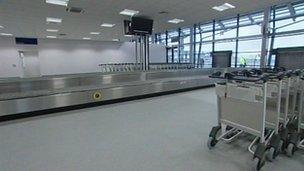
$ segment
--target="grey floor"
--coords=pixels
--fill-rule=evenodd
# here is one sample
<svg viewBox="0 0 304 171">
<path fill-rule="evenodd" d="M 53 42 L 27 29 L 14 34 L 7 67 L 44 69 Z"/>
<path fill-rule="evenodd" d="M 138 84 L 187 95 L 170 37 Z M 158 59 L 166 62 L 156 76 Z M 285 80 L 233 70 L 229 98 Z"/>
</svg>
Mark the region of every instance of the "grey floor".
<svg viewBox="0 0 304 171">
<path fill-rule="evenodd" d="M 123 103 L 50 115 L 36 118 L 26 119 L 21 121 L 8 123 L 0 125 L 0 171 L 7 171 L 134 171 L 209 171 L 213 170 L 220 171 L 242 171 L 251 170 L 252 166 L 251 155 L 246 149 L 250 142 L 247 137 L 242 137 L 231 144 L 220 143 L 215 149 L 209 151 L 206 146 L 206 142 L 210 129 L 216 122 L 216 107 L 214 91 L 212 88 L 195 91 Z M 280 155 L 274 163 L 268 163 L 263 170 L 269 170 L 284 171 L 288 170 L 299 171 L 304 171 L 304 152 L 298 152 L 292 159 Z"/>
</svg>

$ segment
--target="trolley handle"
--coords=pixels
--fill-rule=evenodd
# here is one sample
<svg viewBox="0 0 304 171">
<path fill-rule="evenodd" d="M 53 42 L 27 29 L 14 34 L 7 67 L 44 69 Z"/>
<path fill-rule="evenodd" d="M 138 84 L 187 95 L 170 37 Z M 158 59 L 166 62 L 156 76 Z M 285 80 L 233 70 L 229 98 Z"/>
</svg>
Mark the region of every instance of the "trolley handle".
<svg viewBox="0 0 304 171">
<path fill-rule="evenodd" d="M 268 81 L 269 77 L 266 75 L 265 75 L 258 77 L 251 77 L 237 76 L 227 75 L 226 79 L 227 78 L 229 80 L 239 81 L 244 82 L 242 81 L 247 82 L 259 82 L 263 81 L 261 82 L 266 83 Z"/>
<path fill-rule="evenodd" d="M 223 74 L 219 71 L 217 72 L 216 72 L 209 76 L 209 78 L 223 79 L 225 79 L 225 77 L 221 76 Z"/>
<path fill-rule="evenodd" d="M 293 74 L 291 75 L 298 76 L 303 72 L 299 69 L 295 70 L 291 73 Z"/>
<path fill-rule="evenodd" d="M 256 73 L 251 71 L 245 70 L 240 70 L 236 71 L 230 72 L 236 76 L 242 76 L 249 77 L 253 77 L 257 74 Z"/>
<path fill-rule="evenodd" d="M 269 79 L 276 80 L 274 79 L 280 80 L 284 79 L 286 75 L 286 73 L 282 72 L 280 72 L 276 74 L 272 73 L 268 73 L 265 75 L 267 75 Z"/>
<path fill-rule="evenodd" d="M 289 78 L 293 76 L 294 75 L 292 70 L 287 71 L 285 72 L 285 76 Z"/>
</svg>

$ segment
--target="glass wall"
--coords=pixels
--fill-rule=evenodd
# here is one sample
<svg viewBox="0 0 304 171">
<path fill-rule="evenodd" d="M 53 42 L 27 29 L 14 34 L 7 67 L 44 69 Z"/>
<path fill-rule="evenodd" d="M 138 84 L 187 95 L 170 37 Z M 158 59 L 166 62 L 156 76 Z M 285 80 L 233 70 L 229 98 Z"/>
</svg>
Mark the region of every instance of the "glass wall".
<svg viewBox="0 0 304 171">
<path fill-rule="evenodd" d="M 193 61 L 196 67 L 199 68 L 211 68 L 212 66 L 212 60 L 211 53 L 213 50 L 213 42 L 212 44 L 213 38 L 213 23 L 206 23 L 208 24 L 204 24 L 196 26 L 195 25 L 194 35 L 195 39 L 194 44 L 194 59 Z"/>
<path fill-rule="evenodd" d="M 214 51 L 232 51 L 232 61 L 231 66 L 244 67 L 260 67 L 262 43 L 262 25 L 264 17 L 264 12 L 262 11 L 246 14 L 241 14 L 227 19 L 215 20 L 208 22 L 208 23 L 196 24 L 190 27 L 167 31 L 164 33 L 155 35 L 155 43 L 167 45 L 167 49 L 168 62 L 181 63 L 192 63 L 199 68 L 208 68 L 212 67 L 212 60 L 211 53 Z M 270 19 L 269 40 L 268 54 L 269 65 L 273 67 L 275 59 L 272 50 L 278 48 L 304 46 L 304 2 L 303 0 L 284 5 L 276 6 L 271 7 Z"/>
</svg>

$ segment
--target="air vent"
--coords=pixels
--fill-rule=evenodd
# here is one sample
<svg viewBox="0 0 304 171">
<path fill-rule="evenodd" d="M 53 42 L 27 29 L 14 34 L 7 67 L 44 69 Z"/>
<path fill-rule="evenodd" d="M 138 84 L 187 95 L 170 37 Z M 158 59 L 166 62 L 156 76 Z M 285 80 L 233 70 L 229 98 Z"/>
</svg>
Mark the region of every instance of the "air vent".
<svg viewBox="0 0 304 171">
<path fill-rule="evenodd" d="M 70 7 L 66 9 L 67 12 L 76 13 L 84 13 L 84 12 L 83 8 L 77 7 Z"/>
<path fill-rule="evenodd" d="M 162 15 L 163 14 L 169 14 L 169 12 L 165 11 L 161 11 L 158 13 Z"/>
</svg>

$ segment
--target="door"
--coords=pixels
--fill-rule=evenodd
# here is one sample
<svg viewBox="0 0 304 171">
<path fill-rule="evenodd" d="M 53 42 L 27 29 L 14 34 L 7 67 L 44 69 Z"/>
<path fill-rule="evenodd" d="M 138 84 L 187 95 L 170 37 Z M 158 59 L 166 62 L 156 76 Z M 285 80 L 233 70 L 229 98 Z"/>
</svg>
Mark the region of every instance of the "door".
<svg viewBox="0 0 304 171">
<path fill-rule="evenodd" d="M 38 51 L 19 51 L 19 56 L 21 60 L 23 75 L 24 78 L 39 77 L 41 76 L 40 69 L 39 56 Z"/>
</svg>

